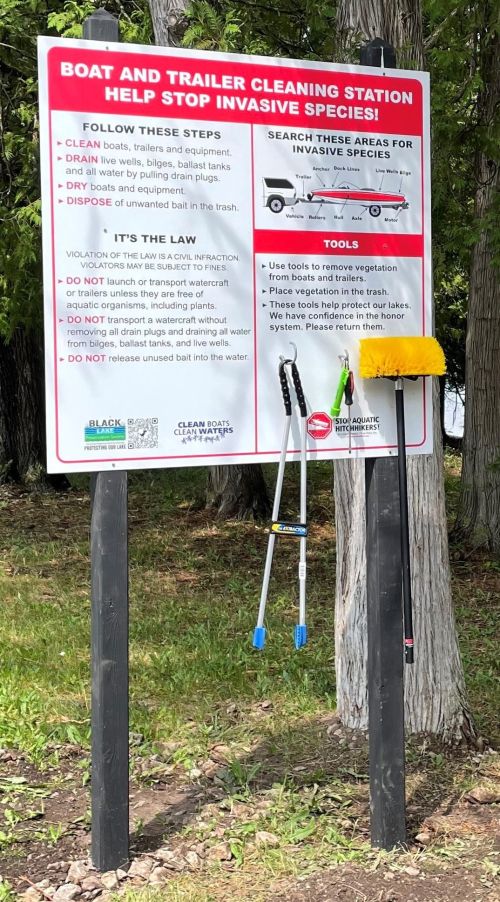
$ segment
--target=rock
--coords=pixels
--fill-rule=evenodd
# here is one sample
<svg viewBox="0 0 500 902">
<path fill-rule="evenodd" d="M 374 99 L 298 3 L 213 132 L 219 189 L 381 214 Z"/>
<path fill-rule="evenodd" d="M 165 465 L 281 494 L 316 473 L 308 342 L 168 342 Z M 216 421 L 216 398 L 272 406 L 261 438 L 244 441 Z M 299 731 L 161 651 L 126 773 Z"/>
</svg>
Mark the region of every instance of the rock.
<svg viewBox="0 0 500 902">
<path fill-rule="evenodd" d="M 230 703 L 226 708 L 226 714 L 230 715 L 234 715 L 237 711 L 237 705 L 234 703 Z"/>
<path fill-rule="evenodd" d="M 189 775 L 191 779 L 198 779 L 203 775 L 203 771 L 198 767 L 194 767 L 189 771 Z"/>
<path fill-rule="evenodd" d="M 50 871 L 67 870 L 69 866 L 69 862 L 64 860 L 54 862 L 47 865 L 47 870 Z"/>
<path fill-rule="evenodd" d="M 129 877 L 141 877 L 146 880 L 149 876 L 154 866 L 154 861 L 148 858 L 140 859 L 138 858 L 133 861 L 129 869 L 128 874 Z"/>
<path fill-rule="evenodd" d="M 82 890 L 86 892 L 90 892 L 94 890 L 102 890 L 102 885 L 100 879 L 94 875 L 89 875 L 82 880 L 81 883 Z"/>
<path fill-rule="evenodd" d="M 54 894 L 53 898 L 53 902 L 71 902 L 81 894 L 81 887 L 73 883 L 65 883 L 58 888 Z"/>
<path fill-rule="evenodd" d="M 82 860 L 71 863 L 67 876 L 67 882 L 76 883 L 80 883 L 88 875 L 89 867 L 87 863 Z"/>
<path fill-rule="evenodd" d="M 165 867 L 155 867 L 151 873 L 149 882 L 152 884 L 161 884 L 167 880 L 169 876 L 169 870 Z"/>
<path fill-rule="evenodd" d="M 193 870 L 198 870 L 201 866 L 201 860 L 197 852 L 191 850 L 186 853 L 185 858 L 189 868 Z"/>
<path fill-rule="evenodd" d="M 275 834 L 265 831 L 258 831 L 255 836 L 256 842 L 258 846 L 265 846 L 273 848 L 279 846 L 280 842 L 278 838 Z"/>
<path fill-rule="evenodd" d="M 425 846 L 430 843 L 432 838 L 430 832 L 423 831 L 416 835 L 415 840 L 420 844 Z"/>
<path fill-rule="evenodd" d="M 270 700 L 263 700 L 260 704 L 261 709 L 265 710 L 269 710 L 273 708 L 273 702 Z"/>
<path fill-rule="evenodd" d="M 419 869 L 412 866 L 408 866 L 403 869 L 405 873 L 411 876 L 415 877 L 420 875 L 420 871 Z"/>
<path fill-rule="evenodd" d="M 15 753 L 7 749 L 0 749 L 0 761 L 4 762 L 15 761 L 17 757 Z"/>
<path fill-rule="evenodd" d="M 160 753 L 165 757 L 171 757 L 175 751 L 181 747 L 181 743 L 173 741 L 168 742 L 162 741 L 158 741 L 154 744 L 159 750 Z"/>
<path fill-rule="evenodd" d="M 227 745 L 219 744 L 213 747 L 210 751 L 210 758 L 217 763 L 222 764 L 228 764 L 231 759 L 232 755 L 231 750 Z"/>
<path fill-rule="evenodd" d="M 50 883 L 49 879 L 45 878 L 45 879 L 35 883 L 36 888 L 40 890 L 48 890 Z"/>
<path fill-rule="evenodd" d="M 119 880 L 115 871 L 113 870 L 101 874 L 101 882 L 104 888 L 109 890 L 113 890 L 119 887 Z"/>
<path fill-rule="evenodd" d="M 29 889 L 19 895 L 19 899 L 23 902 L 39 902 L 43 897 L 42 893 L 38 892 L 38 890 L 31 886 Z"/>
<path fill-rule="evenodd" d="M 177 856 L 172 850 L 165 848 L 155 851 L 155 857 L 161 861 L 165 867 L 171 870 L 180 871 L 184 869 L 185 865 L 184 861 Z"/>
<path fill-rule="evenodd" d="M 255 806 L 256 810 L 259 811 L 265 811 L 272 807 L 273 802 L 269 799 L 261 799 Z"/>
<path fill-rule="evenodd" d="M 465 797 L 467 801 L 472 801 L 473 803 L 484 804 L 492 804 L 500 801 L 500 792 L 492 788 L 485 786 L 477 786 L 470 791 Z"/>
<path fill-rule="evenodd" d="M 121 881 L 128 877 L 128 873 L 125 869 L 120 868 L 116 870 L 116 874 L 119 880 Z"/>
<path fill-rule="evenodd" d="M 230 845 L 227 841 L 223 843 L 220 843 L 212 847 L 208 851 L 207 856 L 209 860 L 214 861 L 227 861 L 231 860 L 232 856 Z"/>
</svg>

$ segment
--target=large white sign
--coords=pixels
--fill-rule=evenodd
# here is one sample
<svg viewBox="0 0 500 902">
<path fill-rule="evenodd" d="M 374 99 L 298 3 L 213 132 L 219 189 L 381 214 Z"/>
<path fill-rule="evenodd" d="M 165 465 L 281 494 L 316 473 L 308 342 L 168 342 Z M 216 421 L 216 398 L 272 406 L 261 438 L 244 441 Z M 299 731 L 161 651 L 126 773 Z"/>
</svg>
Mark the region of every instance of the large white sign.
<svg viewBox="0 0 500 902">
<path fill-rule="evenodd" d="M 48 470 L 58 472 L 272 461 L 279 456 L 284 411 L 278 376 L 279 358 L 293 356 L 293 342 L 310 414 L 308 449 L 312 459 L 395 454 L 394 388 L 388 380 L 362 381 L 357 375 L 359 338 L 431 333 L 429 139 L 428 78 L 420 73 L 137 46 L 42 38 L 39 43 L 47 401 Z M 408 453 L 430 453 L 432 446 L 430 387 L 423 378 L 406 389 Z M 345 403 L 335 419 L 329 414 L 346 354 L 356 382 L 350 420 Z M 295 458 L 299 444 L 298 425 L 292 432 L 288 454 Z"/>
</svg>

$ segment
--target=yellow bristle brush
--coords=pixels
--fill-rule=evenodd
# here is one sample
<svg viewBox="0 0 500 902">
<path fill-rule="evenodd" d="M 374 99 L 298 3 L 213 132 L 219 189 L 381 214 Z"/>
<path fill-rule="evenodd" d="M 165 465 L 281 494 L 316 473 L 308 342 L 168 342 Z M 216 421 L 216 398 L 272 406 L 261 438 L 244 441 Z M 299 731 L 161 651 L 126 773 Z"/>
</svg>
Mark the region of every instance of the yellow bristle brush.
<svg viewBox="0 0 500 902">
<path fill-rule="evenodd" d="M 444 374 L 446 370 L 444 352 L 434 337 L 385 337 L 360 339 L 360 375 L 364 378 L 389 378 L 395 382 L 398 460 L 402 577 L 404 622 L 404 643 L 406 664 L 414 663 L 414 646 L 412 614 L 408 511 L 403 377 L 409 378 L 414 380 L 421 376 L 439 376 Z"/>
<path fill-rule="evenodd" d="M 394 338 L 369 338 L 360 340 L 360 375 L 364 378 L 384 377 L 397 378 L 404 376 L 436 376 L 443 375 L 446 370 L 445 360 L 443 351 L 436 339 L 432 337 L 408 337 Z"/>
</svg>

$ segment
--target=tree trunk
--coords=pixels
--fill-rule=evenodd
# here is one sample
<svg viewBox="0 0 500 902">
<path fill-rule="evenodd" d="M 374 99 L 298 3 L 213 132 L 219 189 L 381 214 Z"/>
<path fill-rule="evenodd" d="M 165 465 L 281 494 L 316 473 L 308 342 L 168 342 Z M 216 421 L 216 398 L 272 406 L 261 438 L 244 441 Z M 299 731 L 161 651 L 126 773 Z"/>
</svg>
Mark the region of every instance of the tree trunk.
<svg viewBox="0 0 500 902">
<path fill-rule="evenodd" d="M 463 671 L 459 653 L 451 597 L 447 529 L 444 492 L 442 443 L 439 403 L 439 387 L 434 379 L 434 454 L 430 456 L 411 456 L 408 460 L 408 475 L 412 585 L 414 604 L 416 663 L 405 669 L 405 718 L 407 730 L 413 733 L 426 731 L 450 740 L 474 734 L 466 699 Z M 366 615 L 365 488 L 364 461 L 340 461 L 335 464 L 335 492 L 337 548 L 336 617 L 336 665 L 338 714 L 348 727 L 366 729 L 368 721 Z M 406 59 L 422 67 L 422 30 L 419 0 L 369 0 L 341 0 L 337 13 L 344 51 L 358 41 L 381 37 L 399 49 L 404 43 Z"/>
<path fill-rule="evenodd" d="M 219 515 L 243 519 L 252 514 L 257 518 L 266 516 L 271 511 L 261 465 L 242 465 L 220 466 L 209 469 L 206 500 L 208 506 L 216 507 Z M 179 46 L 186 26 L 185 13 L 189 0 L 149 0 L 151 14 L 156 43 L 160 45 Z"/>
<path fill-rule="evenodd" d="M 0 478 L 36 483 L 42 481 L 44 450 L 43 355 L 39 342 L 33 334 L 22 328 L 17 328 L 9 342 L 0 340 Z"/>
<path fill-rule="evenodd" d="M 256 519 L 262 519 L 270 514 L 270 505 L 261 465 L 235 465 L 233 466 L 218 466 L 210 468 L 207 484 L 207 506 L 216 508 L 218 516 L 242 519 L 252 516 Z"/>
<path fill-rule="evenodd" d="M 179 46 L 186 26 L 185 17 L 185 11 L 190 0 L 149 0 L 149 4 L 152 21 L 156 43 L 163 46 Z"/>
<path fill-rule="evenodd" d="M 475 215 L 481 229 L 479 237 L 472 250 L 466 341 L 466 396 L 461 491 L 455 532 L 459 537 L 475 545 L 484 545 L 497 552 L 500 548 L 500 271 L 493 261 L 494 251 L 492 230 L 495 198 L 498 202 L 500 186 L 500 161 L 497 149 L 495 161 L 483 149 L 478 155 L 476 171 L 478 187 L 475 198 Z M 479 100 L 480 124 L 485 132 L 493 128 L 496 113 L 500 103 L 500 41 L 497 35 L 491 38 L 482 59 L 481 72 L 484 88 Z M 484 14 L 491 13 L 491 4 L 485 4 Z M 496 152 L 490 146 L 490 153 Z"/>
</svg>

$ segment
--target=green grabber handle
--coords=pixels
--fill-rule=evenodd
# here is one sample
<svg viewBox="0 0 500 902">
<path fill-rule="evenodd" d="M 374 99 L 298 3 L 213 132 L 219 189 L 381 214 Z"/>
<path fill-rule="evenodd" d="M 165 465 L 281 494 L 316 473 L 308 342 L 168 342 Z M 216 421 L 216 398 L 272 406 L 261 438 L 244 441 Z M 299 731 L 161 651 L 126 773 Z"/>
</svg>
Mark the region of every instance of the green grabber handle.
<svg viewBox="0 0 500 902">
<path fill-rule="evenodd" d="M 341 371 L 339 382 L 333 404 L 330 411 L 331 417 L 338 417 L 340 413 L 344 392 L 349 376 L 349 368 L 343 367 Z"/>
</svg>

